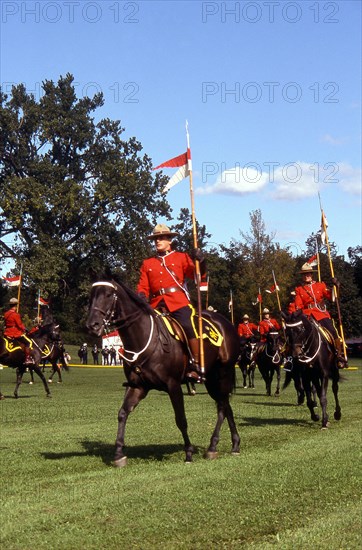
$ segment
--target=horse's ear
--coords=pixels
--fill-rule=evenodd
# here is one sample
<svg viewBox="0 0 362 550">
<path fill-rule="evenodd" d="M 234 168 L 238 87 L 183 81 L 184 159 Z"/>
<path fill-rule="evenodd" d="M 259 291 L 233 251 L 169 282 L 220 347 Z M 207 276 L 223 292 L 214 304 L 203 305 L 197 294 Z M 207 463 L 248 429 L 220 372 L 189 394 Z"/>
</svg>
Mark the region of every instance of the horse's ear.
<svg viewBox="0 0 362 550">
<path fill-rule="evenodd" d="M 91 267 L 88 270 L 88 274 L 91 281 L 94 282 L 98 280 L 99 280 L 99 276 L 97 272 Z"/>
<path fill-rule="evenodd" d="M 108 278 L 112 279 L 113 277 L 112 271 L 109 265 L 106 265 L 104 273 Z"/>
</svg>

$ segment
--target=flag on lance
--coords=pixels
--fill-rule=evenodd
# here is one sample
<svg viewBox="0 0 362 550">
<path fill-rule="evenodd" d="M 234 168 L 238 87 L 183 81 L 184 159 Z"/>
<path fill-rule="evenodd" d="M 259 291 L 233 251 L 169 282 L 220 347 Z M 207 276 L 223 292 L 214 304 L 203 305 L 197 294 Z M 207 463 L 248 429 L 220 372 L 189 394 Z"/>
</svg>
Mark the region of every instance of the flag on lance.
<svg viewBox="0 0 362 550">
<path fill-rule="evenodd" d="M 178 168 L 174 175 L 170 178 L 167 184 L 162 190 L 165 194 L 169 190 L 175 185 L 190 175 L 190 171 L 192 170 L 191 157 L 191 152 L 189 147 L 186 152 L 178 156 L 168 160 L 154 168 L 155 170 L 168 167 L 173 168 Z"/>
<path fill-rule="evenodd" d="M 258 303 L 262 303 L 262 296 L 260 292 L 260 288 L 259 290 L 259 294 L 258 292 L 257 298 L 255 302 L 252 302 L 252 306 L 253 304 L 254 306 L 258 304 Z"/>
<path fill-rule="evenodd" d="M 41 306 L 49 306 L 49 301 L 48 301 L 43 298 L 39 296 L 38 300 L 38 304 Z"/>
<path fill-rule="evenodd" d="M 321 240 L 323 244 L 326 244 L 327 238 L 327 232 L 328 222 L 325 215 L 323 210 L 322 209 L 321 222 Z"/>
<path fill-rule="evenodd" d="M 273 292 L 278 291 L 279 293 L 280 289 L 279 286 L 276 284 L 272 285 L 269 290 L 268 288 L 266 291 L 266 292 L 272 294 L 270 293 L 275 293 Z"/>
<path fill-rule="evenodd" d="M 200 291 L 207 292 L 208 290 L 209 278 L 208 276 L 206 280 L 201 280 L 200 283 Z"/>
<path fill-rule="evenodd" d="M 316 253 L 315 255 L 314 255 L 307 261 L 308 265 L 311 265 L 309 266 L 313 267 L 318 265 L 318 258 Z"/>
<path fill-rule="evenodd" d="M 15 287 L 20 286 L 21 282 L 21 275 L 17 276 L 11 277 L 2 277 L 3 280 L 5 284 L 9 287 Z"/>
</svg>

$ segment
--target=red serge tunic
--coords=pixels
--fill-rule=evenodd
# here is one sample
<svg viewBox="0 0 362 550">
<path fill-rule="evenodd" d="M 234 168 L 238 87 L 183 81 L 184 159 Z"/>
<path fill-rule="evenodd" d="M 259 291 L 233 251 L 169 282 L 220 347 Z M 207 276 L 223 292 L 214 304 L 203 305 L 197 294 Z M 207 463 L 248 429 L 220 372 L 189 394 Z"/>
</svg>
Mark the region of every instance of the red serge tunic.
<svg viewBox="0 0 362 550">
<path fill-rule="evenodd" d="M 318 321 L 325 318 L 332 318 L 326 308 L 324 301 L 324 297 L 331 301 L 332 293 L 326 286 L 325 282 L 313 282 L 310 284 L 300 286 L 295 289 L 296 294 L 295 303 L 297 309 L 302 309 L 304 314 L 308 316 L 312 316 Z"/>
<path fill-rule="evenodd" d="M 258 330 L 262 337 L 262 340 L 265 340 L 265 335 L 272 330 L 280 330 L 281 328 L 280 324 L 278 323 L 276 319 L 262 319 L 264 320 L 260 321 Z"/>
<path fill-rule="evenodd" d="M 26 329 L 22 322 L 20 314 L 14 310 L 10 309 L 4 313 L 4 317 L 5 325 L 4 335 L 11 338 L 16 338 L 23 335 L 25 333 Z"/>
<path fill-rule="evenodd" d="M 149 298 L 150 304 L 155 309 L 162 299 L 171 313 L 172 312 L 182 307 L 187 306 L 190 302 L 188 297 L 182 287 L 185 278 L 194 279 L 195 267 L 193 262 L 188 254 L 182 252 L 172 251 L 164 256 L 151 257 L 143 261 L 140 271 L 140 277 L 137 289 L 137 293 L 143 293 Z"/>
<path fill-rule="evenodd" d="M 253 323 L 247 322 L 249 323 L 240 323 L 238 326 L 238 334 L 239 336 L 250 337 L 254 335 L 254 331 L 257 331 L 258 329 L 257 325 Z"/>
</svg>

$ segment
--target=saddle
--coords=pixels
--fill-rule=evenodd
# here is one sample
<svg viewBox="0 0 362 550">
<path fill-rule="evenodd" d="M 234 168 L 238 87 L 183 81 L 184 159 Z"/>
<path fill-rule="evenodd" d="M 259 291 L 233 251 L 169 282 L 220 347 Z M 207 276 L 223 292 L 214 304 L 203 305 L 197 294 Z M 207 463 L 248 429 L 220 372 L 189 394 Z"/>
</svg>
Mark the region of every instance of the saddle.
<svg viewBox="0 0 362 550">
<path fill-rule="evenodd" d="M 335 347 L 334 340 L 333 336 L 330 331 L 321 325 L 313 319 L 313 322 L 314 324 L 317 328 L 319 332 L 322 336 L 331 346 Z"/>
</svg>

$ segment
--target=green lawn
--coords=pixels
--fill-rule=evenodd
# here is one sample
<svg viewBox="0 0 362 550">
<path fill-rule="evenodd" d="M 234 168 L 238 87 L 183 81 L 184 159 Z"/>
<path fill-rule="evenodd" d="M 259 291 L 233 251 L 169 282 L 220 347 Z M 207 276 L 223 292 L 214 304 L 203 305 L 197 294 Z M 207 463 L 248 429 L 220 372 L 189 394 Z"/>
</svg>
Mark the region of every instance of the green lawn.
<svg viewBox="0 0 362 550">
<path fill-rule="evenodd" d="M 356 549 L 362 546 L 361 527 L 361 361 L 350 361 L 360 369 L 347 371 L 340 389 L 342 421 L 333 421 L 333 397 L 330 389 L 328 405 L 331 421 L 330 430 L 320 431 L 320 423 L 312 423 L 306 405 L 297 408 L 295 391 L 291 386 L 278 398 L 265 396 L 264 384 L 257 372 L 255 389 L 241 389 L 241 375 L 237 370 L 238 384 L 232 403 L 242 443 L 240 457 L 230 456 L 230 436 L 226 425 L 222 428 L 218 460 L 208 461 L 203 456 L 216 420 L 214 404 L 201 386 L 195 397 L 185 396 L 190 437 L 197 450 L 192 465 L 185 464 L 181 435 L 176 428 L 168 395 L 153 391 L 130 416 L 126 434 L 128 466 L 120 471 L 111 466 L 117 425 L 117 412 L 122 400 L 124 378 L 122 369 L 73 368 L 63 375 L 64 383 L 51 386 L 53 398 L 48 400 L 39 379 L 31 387 L 25 374 L 19 400 L 12 399 L 16 374 L 10 369 L 0 370 L 0 384 L 6 399 L 0 402 L 1 418 L 1 549 L 152 549 L 265 548 L 298 549 Z"/>
</svg>

